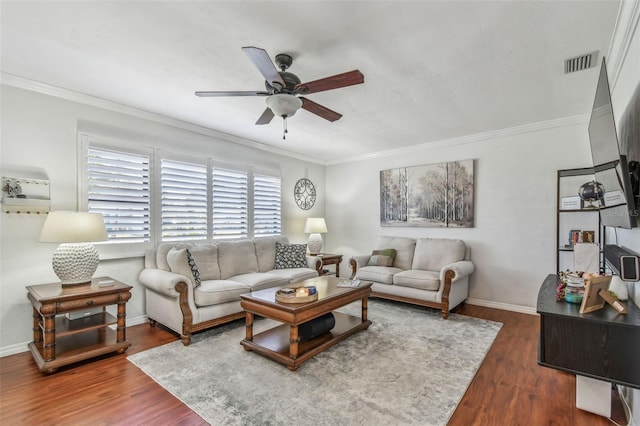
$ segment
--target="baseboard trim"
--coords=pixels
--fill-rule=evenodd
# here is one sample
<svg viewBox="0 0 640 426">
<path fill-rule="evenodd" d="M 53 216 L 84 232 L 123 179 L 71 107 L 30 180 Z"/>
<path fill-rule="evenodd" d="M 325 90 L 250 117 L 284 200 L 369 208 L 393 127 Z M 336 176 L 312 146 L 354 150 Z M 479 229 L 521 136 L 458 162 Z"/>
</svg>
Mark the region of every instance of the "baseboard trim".
<svg viewBox="0 0 640 426">
<path fill-rule="evenodd" d="M 518 305 L 504 303 L 472 298 L 468 298 L 465 302 L 469 304 L 486 307 L 504 310 L 522 313 L 534 315 L 538 315 L 535 308 L 533 307 Z"/>
<path fill-rule="evenodd" d="M 2 347 L 0 349 L 0 358 L 3 357 L 20 353 L 29 351 L 28 344 L 32 341 L 28 341 Z M 145 315 L 135 317 L 131 318 L 127 318 L 126 323 L 127 327 L 146 323 L 148 321 L 148 317 Z"/>
</svg>

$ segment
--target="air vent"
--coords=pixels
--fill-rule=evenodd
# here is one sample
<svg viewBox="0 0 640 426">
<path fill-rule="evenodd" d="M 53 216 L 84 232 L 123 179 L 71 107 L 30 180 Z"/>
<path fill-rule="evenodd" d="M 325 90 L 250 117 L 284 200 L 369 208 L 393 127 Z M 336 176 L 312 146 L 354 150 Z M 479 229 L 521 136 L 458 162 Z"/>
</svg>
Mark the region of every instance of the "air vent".
<svg viewBox="0 0 640 426">
<path fill-rule="evenodd" d="M 564 69 L 565 74 L 576 72 L 591 68 L 596 66 L 597 62 L 598 50 L 593 52 L 576 57 L 565 60 Z"/>
</svg>

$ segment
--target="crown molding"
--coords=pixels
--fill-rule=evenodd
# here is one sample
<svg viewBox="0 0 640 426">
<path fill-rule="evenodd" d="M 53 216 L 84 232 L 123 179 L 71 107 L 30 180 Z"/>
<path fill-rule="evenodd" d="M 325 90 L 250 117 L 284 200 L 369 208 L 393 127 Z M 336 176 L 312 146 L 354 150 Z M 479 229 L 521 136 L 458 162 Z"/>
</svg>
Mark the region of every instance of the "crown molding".
<svg viewBox="0 0 640 426">
<path fill-rule="evenodd" d="M 197 134 L 267 152 L 315 164 L 326 165 L 324 161 L 288 151 L 205 127 L 155 113 L 79 92 L 47 84 L 9 73 L 1 72 L 0 77 L 1 84 L 58 98 L 106 110 L 123 114 L 184 130 Z"/>
<path fill-rule="evenodd" d="M 590 116 L 586 114 L 570 117 L 557 119 L 534 123 L 470 135 L 448 139 L 424 143 L 390 150 L 386 150 L 354 157 L 327 162 L 327 166 L 368 160 L 399 155 L 415 153 L 419 151 L 430 150 L 475 143 L 506 137 L 523 134 L 532 133 L 562 127 L 584 124 L 588 123 Z"/>
<path fill-rule="evenodd" d="M 637 30 L 640 19 L 640 2 L 633 0 L 623 0 L 620 6 L 609 48 L 607 62 L 610 69 L 610 83 L 612 92 L 615 89 L 617 82 L 626 59 L 633 39 Z"/>
</svg>

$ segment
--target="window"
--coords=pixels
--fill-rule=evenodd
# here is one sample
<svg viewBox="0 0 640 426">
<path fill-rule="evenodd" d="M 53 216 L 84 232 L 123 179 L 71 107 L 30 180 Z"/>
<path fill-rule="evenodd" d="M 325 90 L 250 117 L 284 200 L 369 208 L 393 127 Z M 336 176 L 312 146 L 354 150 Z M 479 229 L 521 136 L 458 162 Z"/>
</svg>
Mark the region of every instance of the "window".
<svg viewBox="0 0 640 426">
<path fill-rule="evenodd" d="M 208 236 L 207 215 L 207 165 L 192 164 L 164 159 L 161 162 L 161 239 L 165 241 L 186 240 L 206 240 Z"/>
<path fill-rule="evenodd" d="M 254 228 L 254 236 L 272 236 L 281 234 L 281 182 L 279 177 L 260 174 L 254 174 L 254 198 L 253 218 Z"/>
<path fill-rule="evenodd" d="M 212 172 L 212 217 L 213 239 L 226 238 L 244 238 L 248 236 L 248 181 L 247 172 L 213 167 Z"/>
<path fill-rule="evenodd" d="M 80 208 L 92 212 L 102 213 L 105 219 L 109 240 L 99 244 L 99 253 L 105 258 L 137 256 L 162 241 L 172 241 L 233 239 L 281 235 L 281 179 L 277 171 L 256 172 L 250 167 L 240 167 L 215 161 L 205 157 L 189 157 L 178 154 L 169 154 L 159 149 L 136 147 L 130 142 L 114 141 L 79 133 L 81 172 L 79 178 Z"/>
<path fill-rule="evenodd" d="M 104 218 L 110 242 L 129 243 L 149 242 L 151 238 L 150 223 L 150 160 L 149 156 L 99 149 L 89 146 L 87 160 L 87 211 L 101 213 Z"/>
</svg>

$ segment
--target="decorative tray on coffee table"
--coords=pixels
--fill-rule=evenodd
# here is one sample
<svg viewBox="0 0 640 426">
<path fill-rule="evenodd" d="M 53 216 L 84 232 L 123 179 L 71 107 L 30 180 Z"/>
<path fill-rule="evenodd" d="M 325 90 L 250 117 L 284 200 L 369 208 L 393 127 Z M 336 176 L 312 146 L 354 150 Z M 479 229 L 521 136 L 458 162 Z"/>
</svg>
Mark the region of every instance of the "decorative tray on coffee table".
<svg viewBox="0 0 640 426">
<path fill-rule="evenodd" d="M 284 288 L 276 291 L 275 295 L 276 301 L 283 303 L 292 303 L 290 304 L 306 303 L 318 300 L 317 289 L 313 286 L 308 286 L 306 287 Z"/>
</svg>

